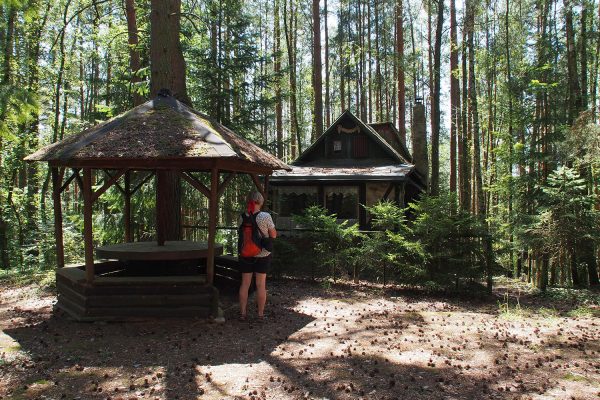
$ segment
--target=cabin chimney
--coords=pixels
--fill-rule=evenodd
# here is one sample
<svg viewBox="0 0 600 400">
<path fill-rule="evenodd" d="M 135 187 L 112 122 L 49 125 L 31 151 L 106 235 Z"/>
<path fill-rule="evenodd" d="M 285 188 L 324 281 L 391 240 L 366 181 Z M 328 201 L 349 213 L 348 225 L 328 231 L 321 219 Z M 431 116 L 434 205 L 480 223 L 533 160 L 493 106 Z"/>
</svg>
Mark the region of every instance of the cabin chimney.
<svg viewBox="0 0 600 400">
<path fill-rule="evenodd" d="M 412 122 L 413 124 L 411 132 L 412 154 L 413 162 L 418 173 L 422 176 L 423 182 L 427 188 L 428 182 L 429 168 L 428 157 L 427 134 L 426 129 L 425 108 L 420 99 L 416 99 L 415 105 L 413 107 L 412 111 L 413 115 Z"/>
</svg>

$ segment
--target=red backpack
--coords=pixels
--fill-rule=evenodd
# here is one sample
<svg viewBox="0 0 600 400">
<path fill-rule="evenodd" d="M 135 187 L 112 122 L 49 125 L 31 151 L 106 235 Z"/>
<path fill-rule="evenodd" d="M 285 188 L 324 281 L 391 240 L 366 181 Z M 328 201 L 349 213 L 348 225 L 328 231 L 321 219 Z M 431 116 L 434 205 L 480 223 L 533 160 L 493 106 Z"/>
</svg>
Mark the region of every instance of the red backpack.
<svg viewBox="0 0 600 400">
<path fill-rule="evenodd" d="M 241 214 L 242 222 L 238 230 L 238 255 L 245 258 L 249 258 L 254 257 L 262 251 L 261 238 L 256 220 L 257 213 L 249 215 L 248 213 Z"/>
</svg>

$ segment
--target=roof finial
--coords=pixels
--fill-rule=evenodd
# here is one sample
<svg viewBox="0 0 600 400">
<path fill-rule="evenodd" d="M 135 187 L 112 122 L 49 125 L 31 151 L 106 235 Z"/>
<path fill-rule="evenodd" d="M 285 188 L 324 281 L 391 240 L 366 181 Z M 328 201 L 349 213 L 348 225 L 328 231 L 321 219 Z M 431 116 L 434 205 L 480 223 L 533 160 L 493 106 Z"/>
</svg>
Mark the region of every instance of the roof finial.
<svg viewBox="0 0 600 400">
<path fill-rule="evenodd" d="M 157 95 L 161 97 L 168 97 L 172 96 L 172 94 L 170 90 L 166 88 L 162 88 L 158 91 Z"/>
</svg>

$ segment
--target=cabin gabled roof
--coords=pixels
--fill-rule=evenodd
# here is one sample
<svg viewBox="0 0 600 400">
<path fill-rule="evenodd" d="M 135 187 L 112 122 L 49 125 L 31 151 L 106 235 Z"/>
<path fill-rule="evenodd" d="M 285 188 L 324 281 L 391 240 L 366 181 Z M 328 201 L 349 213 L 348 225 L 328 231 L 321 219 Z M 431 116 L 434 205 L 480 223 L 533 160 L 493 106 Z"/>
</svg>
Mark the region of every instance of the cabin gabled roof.
<svg viewBox="0 0 600 400">
<path fill-rule="evenodd" d="M 274 156 L 207 116 L 189 107 L 168 95 L 160 95 L 155 98 L 97 126 L 44 147 L 24 159 L 28 161 L 48 161 L 63 165 L 87 165 L 91 166 L 117 161 L 122 167 L 143 165 L 144 161 L 158 167 L 177 165 L 202 168 L 218 159 L 221 166 L 235 165 L 239 168 L 253 167 L 269 170 L 290 170 L 289 166 Z"/>
<path fill-rule="evenodd" d="M 314 142 L 306 149 L 302 153 L 295 161 L 290 164 L 295 165 L 302 165 L 308 155 L 314 151 L 318 146 L 322 142 L 332 133 L 337 125 L 345 118 L 350 118 L 360 129 L 363 132 L 375 142 L 389 155 L 393 162 L 400 164 L 405 164 L 410 162 L 399 153 L 383 138 L 377 133 L 375 129 L 362 121 L 358 118 L 349 110 L 345 110 L 325 132 Z"/>
<path fill-rule="evenodd" d="M 384 122 L 379 122 L 369 123 L 368 126 L 374 129 L 378 134 L 380 129 L 384 128 L 390 129 L 393 135 L 395 140 L 398 144 L 399 149 L 397 150 L 402 157 L 408 162 L 412 162 L 412 156 L 405 143 L 400 140 L 400 134 L 393 122 L 386 121 Z"/>
</svg>

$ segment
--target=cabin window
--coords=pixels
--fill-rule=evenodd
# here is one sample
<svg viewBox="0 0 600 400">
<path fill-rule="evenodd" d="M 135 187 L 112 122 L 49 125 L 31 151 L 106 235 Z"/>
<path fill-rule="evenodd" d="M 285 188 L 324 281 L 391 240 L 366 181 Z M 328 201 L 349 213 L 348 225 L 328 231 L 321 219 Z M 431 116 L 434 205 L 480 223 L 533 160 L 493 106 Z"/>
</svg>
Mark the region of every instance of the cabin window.
<svg viewBox="0 0 600 400">
<path fill-rule="evenodd" d="M 353 142 L 353 157 L 356 158 L 364 158 L 368 157 L 369 153 L 368 140 L 366 136 L 363 135 L 354 137 Z"/>
<path fill-rule="evenodd" d="M 290 217 L 293 215 L 299 215 L 303 213 L 305 209 L 313 205 L 318 204 L 318 191 L 317 187 L 311 186 L 292 186 L 288 187 L 280 187 L 274 188 L 273 194 L 275 203 L 274 208 L 280 217 Z"/>
<path fill-rule="evenodd" d="M 342 141 L 340 140 L 334 140 L 333 143 L 333 152 L 336 153 L 340 153 L 342 150 Z"/>
<path fill-rule="evenodd" d="M 359 205 L 358 201 L 359 197 L 358 192 L 358 187 L 354 186 L 329 186 L 324 189 L 326 208 L 329 213 L 335 213 L 338 219 L 358 219 L 358 209 Z"/>
</svg>

